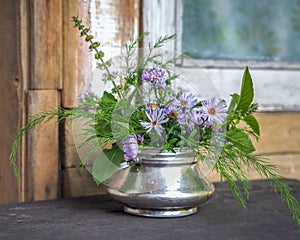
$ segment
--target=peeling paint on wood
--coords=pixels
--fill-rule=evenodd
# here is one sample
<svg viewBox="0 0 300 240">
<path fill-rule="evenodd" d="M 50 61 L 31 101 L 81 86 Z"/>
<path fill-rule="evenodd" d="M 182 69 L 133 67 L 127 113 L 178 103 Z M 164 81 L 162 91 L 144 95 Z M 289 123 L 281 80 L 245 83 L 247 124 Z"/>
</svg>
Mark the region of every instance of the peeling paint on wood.
<svg viewBox="0 0 300 240">
<path fill-rule="evenodd" d="M 63 1 L 63 70 L 63 78 L 62 101 L 62 106 L 66 108 L 70 108 L 75 107 L 79 94 L 88 88 L 90 84 L 91 74 L 91 64 L 92 54 L 88 50 L 88 43 L 85 42 L 84 39 L 79 37 L 79 32 L 77 28 L 74 28 L 74 24 L 72 21 L 72 16 L 76 15 L 83 20 L 84 24 L 88 26 L 90 23 L 90 13 L 89 15 L 90 1 L 83 2 L 83 1 L 77 2 L 79 1 Z"/>
<path fill-rule="evenodd" d="M 117 13 L 116 13 L 118 25 L 118 32 L 117 32 L 115 41 L 120 42 L 122 47 L 128 42 L 128 40 L 137 35 L 138 31 L 139 23 L 139 1 L 137 0 L 128 0 L 126 1 L 122 0 L 118 0 L 117 6 L 118 6 L 116 9 Z"/>
<path fill-rule="evenodd" d="M 119 0 L 117 1 L 111 0 L 91 0 L 90 10 L 91 20 L 91 29 L 97 40 L 99 40 L 101 44 L 101 48 L 105 53 L 105 60 L 120 56 L 123 46 L 129 41 L 131 37 L 134 37 L 138 35 L 139 13 L 139 0 L 133 0 L 123 1 Z M 92 91 L 100 95 L 102 94 L 105 87 L 101 79 L 101 74 L 97 72 L 92 76 L 91 85 Z M 96 60 L 93 59 L 92 68 L 94 71 L 96 68 Z"/>
<path fill-rule="evenodd" d="M 150 33 L 146 43 L 144 43 L 146 47 L 148 42 L 152 42 L 156 40 L 162 36 L 171 35 L 176 33 L 176 21 L 175 8 L 176 4 L 174 0 L 170 1 L 154 0 L 149 1 L 144 1 L 143 8 L 143 31 Z M 175 41 L 173 40 L 165 44 L 165 49 L 168 49 L 170 51 L 175 51 Z"/>
<path fill-rule="evenodd" d="M 105 59 L 107 60 L 120 55 L 121 49 L 129 40 L 133 36 L 138 36 L 139 12 L 139 0 L 118 1 L 110 0 L 93 0 L 82 3 L 64 3 L 65 22 L 66 20 L 66 15 L 71 16 L 72 9 L 78 8 L 82 5 L 85 10 L 80 9 L 78 15 L 83 21 L 85 25 L 90 26 L 92 34 L 95 36 L 95 40 L 100 41 L 101 45 L 101 49 L 105 52 Z M 78 38 L 78 29 L 72 29 L 71 24 L 65 24 L 68 35 L 64 37 L 64 65 L 67 67 L 64 72 L 63 106 L 72 107 L 75 99 L 75 91 L 79 92 L 90 85 L 92 91 L 101 96 L 103 89 L 107 87 L 102 80 L 102 73 L 96 67 L 96 62 L 93 58 L 93 53 L 88 52 L 88 46 L 82 38 Z M 72 125 L 65 125 L 64 134 L 64 150 L 65 156 L 63 162 L 63 183 L 62 194 L 67 197 L 87 195 L 103 193 L 103 190 L 94 183 L 90 175 L 79 170 L 78 166 L 80 162 L 73 139 Z M 83 66 L 84 70 L 80 70 L 81 66 L 85 61 L 91 61 Z M 84 88 L 77 87 L 83 82 Z"/>
</svg>

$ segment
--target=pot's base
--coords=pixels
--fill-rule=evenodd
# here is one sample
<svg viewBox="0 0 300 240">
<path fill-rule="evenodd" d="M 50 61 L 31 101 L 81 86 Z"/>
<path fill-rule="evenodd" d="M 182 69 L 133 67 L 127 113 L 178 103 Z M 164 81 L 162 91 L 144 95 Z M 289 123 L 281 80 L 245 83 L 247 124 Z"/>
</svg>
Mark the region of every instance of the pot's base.
<svg viewBox="0 0 300 240">
<path fill-rule="evenodd" d="M 149 217 L 162 218 L 181 217 L 187 216 L 193 214 L 197 212 L 197 207 L 176 208 L 172 209 L 153 209 L 137 208 L 128 206 L 124 206 L 124 211 L 127 213 L 139 216 Z"/>
</svg>

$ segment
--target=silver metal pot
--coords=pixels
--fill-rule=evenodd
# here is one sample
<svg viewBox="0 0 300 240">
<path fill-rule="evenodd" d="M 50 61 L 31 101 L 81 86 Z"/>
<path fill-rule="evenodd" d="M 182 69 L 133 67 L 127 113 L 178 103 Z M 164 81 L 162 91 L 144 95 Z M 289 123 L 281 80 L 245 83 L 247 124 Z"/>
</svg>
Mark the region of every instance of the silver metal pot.
<svg viewBox="0 0 300 240">
<path fill-rule="evenodd" d="M 150 217 L 177 217 L 186 216 L 197 212 L 197 206 L 210 198 L 215 190 L 213 185 L 207 181 L 200 171 L 201 164 L 195 161 L 193 151 L 185 150 L 174 153 L 168 152 L 162 152 L 158 149 L 149 149 L 142 151 L 139 158 L 130 165 L 118 171 L 109 179 L 105 182 L 109 195 L 114 199 L 124 204 L 124 211 L 131 214 Z"/>
</svg>

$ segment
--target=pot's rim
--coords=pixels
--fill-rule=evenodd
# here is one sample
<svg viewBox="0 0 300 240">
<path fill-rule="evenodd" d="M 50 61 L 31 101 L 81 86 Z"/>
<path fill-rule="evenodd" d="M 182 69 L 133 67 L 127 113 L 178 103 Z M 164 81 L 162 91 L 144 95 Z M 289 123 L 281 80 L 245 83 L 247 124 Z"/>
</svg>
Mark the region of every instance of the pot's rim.
<svg viewBox="0 0 300 240">
<path fill-rule="evenodd" d="M 138 162 L 142 164 L 150 164 L 161 165 L 182 164 L 191 164 L 195 162 L 195 154 L 190 148 L 184 147 L 186 148 L 178 148 L 174 149 L 176 153 L 161 149 L 159 148 L 149 148 L 141 149 L 141 150 L 138 157 Z"/>
</svg>

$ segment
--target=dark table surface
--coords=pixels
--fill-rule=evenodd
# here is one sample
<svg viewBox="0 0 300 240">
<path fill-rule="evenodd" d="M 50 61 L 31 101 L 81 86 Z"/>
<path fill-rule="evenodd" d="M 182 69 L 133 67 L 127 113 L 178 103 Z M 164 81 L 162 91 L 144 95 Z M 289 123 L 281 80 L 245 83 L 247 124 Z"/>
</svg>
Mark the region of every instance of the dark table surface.
<svg viewBox="0 0 300 240">
<path fill-rule="evenodd" d="M 240 239 L 289 240 L 300 239 L 298 228 L 285 204 L 271 186 L 265 181 L 254 181 L 247 209 L 242 209 L 236 202 L 226 184 L 222 183 L 215 183 L 216 191 L 209 201 L 200 206 L 197 213 L 188 217 L 160 219 L 131 216 L 122 211 L 122 205 L 112 200 L 107 196 L 98 196 L 26 203 L 6 204 L 0 205 L 0 239 L 32 239 L 52 240 L 57 239 L 71 240 L 84 239 L 90 240 L 113 239 L 140 239 L 144 240 L 151 239 L 181 239 L 185 240 L 196 239 L 216 239 L 229 240 Z M 294 189 L 296 198 L 300 201 L 300 181 L 288 180 L 287 184 Z"/>
</svg>

